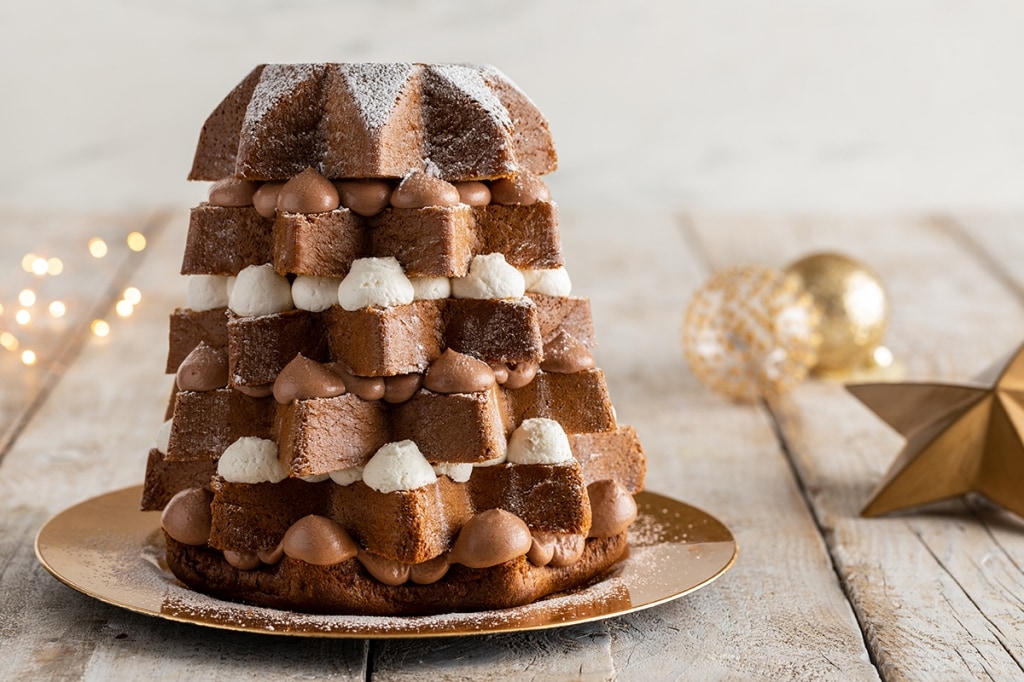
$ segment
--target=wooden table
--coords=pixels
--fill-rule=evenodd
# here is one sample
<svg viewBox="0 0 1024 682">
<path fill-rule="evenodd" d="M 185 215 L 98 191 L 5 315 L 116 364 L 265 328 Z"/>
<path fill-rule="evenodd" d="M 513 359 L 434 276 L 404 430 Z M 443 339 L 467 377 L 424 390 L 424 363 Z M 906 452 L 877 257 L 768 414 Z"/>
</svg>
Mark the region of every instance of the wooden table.
<svg viewBox="0 0 1024 682">
<path fill-rule="evenodd" d="M 1024 523 L 978 499 L 949 502 L 922 512 L 868 520 L 857 513 L 902 442 L 836 383 L 811 380 L 772 406 L 730 404 L 698 386 L 682 359 L 679 340 L 682 315 L 690 295 L 711 272 L 730 264 L 753 262 L 781 266 L 814 250 L 837 249 L 868 262 L 881 274 L 890 291 L 894 313 L 887 343 L 912 379 L 965 380 L 1024 340 L 1024 219 L 1010 216 L 762 217 L 594 211 L 562 206 L 563 240 L 575 293 L 591 297 L 598 340 L 597 361 L 605 370 L 620 422 L 637 426 L 649 457 L 649 489 L 701 507 L 731 526 L 741 552 L 735 568 L 711 586 L 677 601 L 608 621 L 543 632 L 435 640 L 355 640 L 297 639 L 210 630 L 130 613 L 83 596 L 48 576 L 33 556 L 33 537 L 46 518 L 77 501 L 141 481 L 146 454 L 161 421 L 172 380 L 163 374 L 168 312 L 184 301 L 184 281 L 177 273 L 187 221 L 187 206 L 160 212 L 103 216 L 25 212 L 0 214 L 0 323 L 23 338 L 21 349 L 0 353 L 0 673 L 5 679 L 624 679 L 1009 679 L 1024 676 Z M 60 276 L 34 277 L 20 268 L 27 252 L 63 259 Z M 26 328 L 12 324 L 17 292 L 28 286 L 41 293 Z M 130 317 L 118 318 L 112 308 L 130 285 L 143 295 Z M 44 294 L 64 299 L 68 313 L 57 322 L 46 322 Z M 124 236 L 135 229 L 147 236 L 147 249 L 135 253 L 124 246 Z M 97 234 L 110 244 L 104 259 L 91 257 L 86 243 Z M 111 333 L 103 339 L 89 332 L 92 319 L 108 319 Z M 32 343 L 39 356 L 36 366 L 23 366 L 18 354 Z"/>
</svg>

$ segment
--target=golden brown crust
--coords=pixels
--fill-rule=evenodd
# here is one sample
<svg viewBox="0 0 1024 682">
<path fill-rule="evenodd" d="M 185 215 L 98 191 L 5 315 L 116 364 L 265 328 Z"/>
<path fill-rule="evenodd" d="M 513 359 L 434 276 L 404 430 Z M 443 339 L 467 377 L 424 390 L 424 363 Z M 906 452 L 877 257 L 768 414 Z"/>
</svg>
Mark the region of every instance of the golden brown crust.
<svg viewBox="0 0 1024 682">
<path fill-rule="evenodd" d="M 263 64 L 248 75 L 214 111 L 203 126 L 189 179 L 216 181 L 228 175 L 251 180 L 287 179 L 310 166 L 332 179 L 402 177 L 411 169 L 429 169 L 447 181 L 510 177 L 524 170 L 539 175 L 555 170 L 557 159 L 546 120 L 532 102 L 502 73 L 489 65 L 397 64 Z"/>
<path fill-rule="evenodd" d="M 286 557 L 277 564 L 250 571 L 241 571 L 228 564 L 217 550 L 183 545 L 166 536 L 167 562 L 173 573 L 188 586 L 219 598 L 262 606 L 314 613 L 336 613 L 374 615 L 412 615 L 501 609 L 529 603 L 545 595 L 578 587 L 597 577 L 621 559 L 626 549 L 625 533 L 610 538 L 588 538 L 582 558 L 568 567 L 534 566 L 524 556 L 488 569 L 472 569 L 454 564 L 442 580 L 427 585 L 409 584 L 388 586 L 371 577 L 355 558 L 333 566 L 316 566 Z"/>
</svg>

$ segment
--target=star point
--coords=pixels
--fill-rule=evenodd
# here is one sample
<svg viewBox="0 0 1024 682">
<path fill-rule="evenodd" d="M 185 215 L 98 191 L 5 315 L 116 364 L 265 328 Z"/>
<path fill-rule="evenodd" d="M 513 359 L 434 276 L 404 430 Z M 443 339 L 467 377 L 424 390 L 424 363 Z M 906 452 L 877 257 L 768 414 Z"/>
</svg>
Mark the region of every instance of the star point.
<svg viewBox="0 0 1024 682">
<path fill-rule="evenodd" d="M 986 373 L 988 381 L 981 385 L 953 385 L 934 383 L 848 384 L 847 389 L 889 425 L 907 438 L 906 444 L 862 511 L 863 516 L 877 516 L 975 492 L 1024 518 L 1024 355 L 1022 345 L 1004 361 Z"/>
</svg>

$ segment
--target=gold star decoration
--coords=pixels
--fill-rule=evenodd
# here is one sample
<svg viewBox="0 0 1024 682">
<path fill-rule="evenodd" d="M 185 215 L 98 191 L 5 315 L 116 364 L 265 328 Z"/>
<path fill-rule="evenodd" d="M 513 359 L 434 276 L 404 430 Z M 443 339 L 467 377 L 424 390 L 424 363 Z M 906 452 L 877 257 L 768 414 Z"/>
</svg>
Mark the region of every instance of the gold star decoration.
<svg viewBox="0 0 1024 682">
<path fill-rule="evenodd" d="M 863 510 L 863 516 L 876 516 L 975 492 L 1020 516 L 1024 517 L 1024 367 L 1024 348 L 1022 344 L 1005 360 L 978 377 L 976 385 L 949 385 L 934 383 L 889 383 L 848 385 L 846 389 L 907 439 L 907 443 Z"/>
</svg>

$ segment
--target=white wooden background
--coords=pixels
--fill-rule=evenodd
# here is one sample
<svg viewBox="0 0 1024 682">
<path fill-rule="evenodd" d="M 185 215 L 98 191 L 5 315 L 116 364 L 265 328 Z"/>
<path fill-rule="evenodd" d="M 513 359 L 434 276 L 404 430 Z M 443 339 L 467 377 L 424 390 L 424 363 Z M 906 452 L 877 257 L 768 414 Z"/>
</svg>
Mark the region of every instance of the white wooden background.
<svg viewBox="0 0 1024 682">
<path fill-rule="evenodd" d="M 813 250 L 835 248 L 872 264 L 888 285 L 894 308 L 888 343 L 912 379 L 965 380 L 1024 340 L 1024 114 L 1018 69 L 1024 61 L 1024 9 L 1010 2 L 655 2 L 638 12 L 630 3 L 370 2 L 141 3 L 105 0 L 3 5 L 0 82 L 0 326 L 9 327 L 15 296 L 26 282 L 66 292 L 70 311 L 60 324 L 32 327 L 42 362 L 31 370 L 0 349 L 0 678 L 7 679 L 717 679 L 1020 679 L 1024 674 L 1024 524 L 979 500 L 951 502 L 925 512 L 866 521 L 856 513 L 902 443 L 837 384 L 811 381 L 771 407 L 732 405 L 698 387 L 682 361 L 679 334 L 683 310 L 694 289 L 715 269 L 746 261 L 781 266 Z M 550 182 L 561 209 L 564 245 L 576 293 L 591 297 L 602 365 L 621 421 L 637 426 L 649 454 L 650 488 L 706 509 L 734 529 L 742 554 L 733 570 L 708 588 L 673 603 L 622 618 L 557 631 L 456 640 L 374 641 L 296 640 L 211 631 L 132 614 L 91 600 L 59 584 L 35 563 L 31 539 L 47 517 L 73 503 L 139 481 L 171 384 L 162 373 L 168 312 L 185 298 L 178 268 L 189 207 L 203 192 L 183 180 L 202 118 L 256 61 L 404 59 L 494 62 L 520 83 L 550 117 L 562 164 Z M 46 281 L 27 279 L 19 260 L 28 251 L 64 258 L 64 274 Z M 140 288 L 144 299 L 130 318 L 118 320 L 110 308 L 129 284 Z M 89 257 L 84 244 L 94 234 L 109 239 L 111 252 L 102 262 Z M 133 228 L 148 234 L 149 247 L 134 255 L 119 241 Z M 101 316 L 112 321 L 108 339 L 91 336 L 88 322 Z"/>
</svg>

